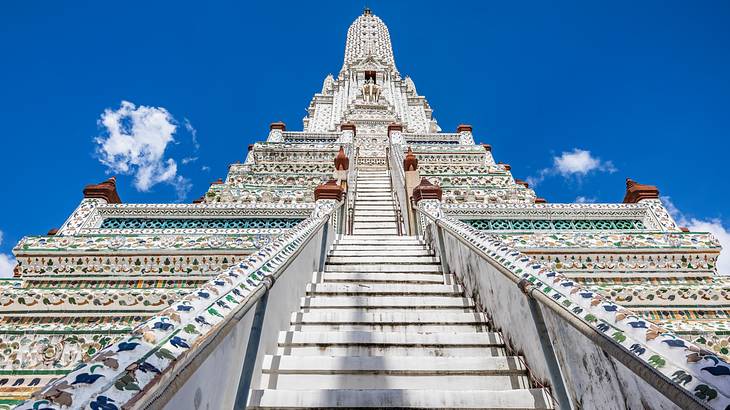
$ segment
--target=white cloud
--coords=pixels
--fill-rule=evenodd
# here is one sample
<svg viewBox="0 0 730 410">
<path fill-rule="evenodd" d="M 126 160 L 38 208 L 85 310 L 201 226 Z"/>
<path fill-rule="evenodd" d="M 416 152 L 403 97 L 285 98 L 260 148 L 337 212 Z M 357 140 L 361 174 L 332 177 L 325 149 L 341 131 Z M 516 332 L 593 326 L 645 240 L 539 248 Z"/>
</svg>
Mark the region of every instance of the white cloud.
<svg viewBox="0 0 730 410">
<path fill-rule="evenodd" d="M 200 145 L 197 138 L 197 131 L 192 125 L 190 121 L 186 118 L 184 118 L 184 125 L 187 131 L 191 134 L 192 142 L 194 146 L 196 151 L 200 148 Z"/>
<path fill-rule="evenodd" d="M 575 198 L 575 203 L 594 203 L 596 202 L 596 198 L 592 197 L 590 198 L 583 196 L 579 196 Z"/>
<path fill-rule="evenodd" d="M 703 220 L 695 218 L 688 218 L 677 208 L 668 196 L 661 196 L 661 200 L 667 210 L 679 225 L 686 227 L 692 232 L 710 232 L 718 239 L 723 249 L 718 259 L 717 265 L 718 273 L 724 275 L 730 275 L 730 232 L 722 223 L 721 219 L 711 219 Z"/>
<path fill-rule="evenodd" d="M 210 171 L 211 168 L 209 166 L 205 165 L 201 167 L 201 170 L 204 171 Z"/>
<path fill-rule="evenodd" d="M 617 170 L 611 161 L 603 161 L 599 158 L 593 156 L 590 151 L 576 148 L 571 151 L 565 151 L 559 156 L 553 157 L 553 166 L 549 168 L 545 168 L 539 171 L 538 175 L 528 177 L 527 181 L 530 185 L 535 186 L 540 183 L 547 177 L 553 175 L 560 175 L 566 178 L 574 177 L 581 178 L 594 171 L 613 173 Z"/>
<path fill-rule="evenodd" d="M 109 171 L 135 175 L 134 185 L 137 190 L 147 192 L 156 184 L 164 182 L 175 187 L 179 199 L 184 199 L 190 186 L 190 181 L 177 173 L 177 162 L 171 158 L 165 158 L 165 152 L 169 144 L 174 142 L 174 135 L 177 129 L 176 121 L 165 108 L 159 107 L 136 106 L 129 101 L 122 101 L 120 108 L 116 110 L 106 109 L 98 122 L 105 132 L 103 136 L 96 137 L 95 141 L 98 145 L 96 151 L 100 162 L 107 166 Z"/>
<path fill-rule="evenodd" d="M 13 270 L 16 265 L 16 261 L 13 255 L 1 253 L 0 256 L 0 278 L 11 278 L 14 274 Z"/>
<path fill-rule="evenodd" d="M 592 171 L 597 170 L 608 172 L 615 172 L 616 170 L 612 163 L 609 161 L 602 162 L 599 158 L 593 157 L 589 151 L 576 148 L 571 152 L 563 152 L 560 157 L 554 157 L 554 169 L 563 176 L 580 175 L 585 175 Z"/>
<path fill-rule="evenodd" d="M 13 270 L 16 264 L 16 260 L 12 254 L 8 254 L 0 253 L 0 278 L 9 278 L 13 276 Z M 0 230 L 0 244 L 2 244 L 4 237 L 4 233 Z"/>
<path fill-rule="evenodd" d="M 187 164 L 198 160 L 198 157 L 186 157 L 181 160 L 181 162 L 184 166 L 185 165 Z"/>
</svg>

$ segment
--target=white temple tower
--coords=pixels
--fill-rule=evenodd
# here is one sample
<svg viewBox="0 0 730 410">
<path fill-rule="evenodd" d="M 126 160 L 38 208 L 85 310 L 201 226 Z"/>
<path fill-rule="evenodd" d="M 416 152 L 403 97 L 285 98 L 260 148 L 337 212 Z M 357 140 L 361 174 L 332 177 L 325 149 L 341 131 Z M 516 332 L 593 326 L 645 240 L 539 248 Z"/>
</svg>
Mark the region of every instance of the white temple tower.
<svg viewBox="0 0 730 410">
<path fill-rule="evenodd" d="M 80 205 L 61 227 L 45 235 L 24 237 L 15 248 L 17 277 L 0 284 L 0 409 L 103 409 L 382 408 L 613 409 L 730 408 L 729 320 L 730 294 L 726 280 L 715 272 L 720 243 L 710 234 L 680 228 L 660 202 L 658 188 L 627 180 L 623 202 L 599 204 L 549 204 L 513 174 L 511 165 L 495 162 L 490 144 L 475 144 L 472 127 L 461 123 L 454 132 L 442 132 L 425 97 L 418 95 L 414 82 L 397 71 L 389 30 L 368 8 L 348 27 L 343 64 L 336 78 L 329 74 L 309 105 L 303 131 L 290 131 L 284 123 L 271 123 L 265 141 L 250 145 L 244 162 L 230 165 L 227 177 L 214 182 L 194 204 L 124 204 L 117 193 L 115 178 L 85 187 Z"/>
</svg>

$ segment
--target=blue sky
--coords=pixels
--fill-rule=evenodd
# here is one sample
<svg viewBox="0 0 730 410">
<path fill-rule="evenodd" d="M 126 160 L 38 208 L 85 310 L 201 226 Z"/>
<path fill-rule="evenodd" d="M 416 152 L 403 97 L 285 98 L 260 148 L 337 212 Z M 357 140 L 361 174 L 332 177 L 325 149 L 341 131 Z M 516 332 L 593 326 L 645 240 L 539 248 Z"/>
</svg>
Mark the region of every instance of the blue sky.
<svg viewBox="0 0 730 410">
<path fill-rule="evenodd" d="M 0 4 L 0 122 L 4 152 L 0 167 L 0 211 L 1 253 L 5 255 L 24 234 L 41 234 L 62 224 L 79 202 L 83 185 L 107 179 L 110 168 L 116 169 L 120 195 L 125 202 L 189 202 L 203 193 L 211 181 L 225 176 L 228 163 L 244 160 L 247 144 L 264 139 L 270 122 L 283 119 L 290 129 L 299 129 L 309 101 L 327 75 L 341 68 L 346 30 L 366 2 L 183 2 L 43 2 L 25 1 Z M 500 2 L 370 1 L 366 3 L 389 25 L 398 69 L 413 78 L 419 92 L 427 97 L 443 130 L 451 131 L 460 123 L 472 123 L 477 140 L 492 144 L 496 159 L 511 164 L 515 177 L 537 181 L 536 192 L 551 202 L 583 201 L 614 202 L 622 200 L 626 176 L 659 186 L 689 226 L 709 226 L 721 235 L 730 224 L 727 155 L 730 137 L 730 3 L 726 1 Z M 105 112 L 119 113 L 124 100 L 135 105 L 128 113 L 146 106 L 160 120 L 175 125 L 166 143 L 156 147 L 155 161 L 132 167 L 128 176 L 99 152 L 96 137 L 109 137 L 100 121 Z M 134 174 L 141 166 L 156 175 L 143 184 Z M 174 176 L 170 178 L 169 159 L 175 162 Z"/>
</svg>

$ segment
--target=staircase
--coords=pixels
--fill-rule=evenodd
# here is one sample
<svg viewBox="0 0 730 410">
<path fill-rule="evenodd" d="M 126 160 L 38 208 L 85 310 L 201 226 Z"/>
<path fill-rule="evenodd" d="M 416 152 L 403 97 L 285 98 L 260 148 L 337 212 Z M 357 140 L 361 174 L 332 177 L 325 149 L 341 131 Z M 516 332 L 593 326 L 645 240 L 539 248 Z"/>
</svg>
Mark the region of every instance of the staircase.
<svg viewBox="0 0 730 410">
<path fill-rule="evenodd" d="M 355 209 L 353 219 L 353 235 L 398 235 L 397 223 L 389 173 L 384 167 L 371 167 L 358 170 L 357 177 L 355 199 Z"/>
<path fill-rule="evenodd" d="M 252 390 L 248 408 L 439 408 L 548 409 L 553 406 L 546 390 L 531 387 L 526 369 L 518 357 L 508 355 L 500 334 L 490 331 L 486 318 L 475 310 L 473 300 L 464 297 L 463 291 L 451 275 L 443 273 L 438 259 L 419 237 L 398 236 L 387 170 L 359 171 L 353 233 L 337 240 L 328 254 L 324 272 L 315 272 L 298 311 L 292 314 L 290 330 L 280 333 L 276 354 L 265 357 L 259 390 Z"/>
</svg>

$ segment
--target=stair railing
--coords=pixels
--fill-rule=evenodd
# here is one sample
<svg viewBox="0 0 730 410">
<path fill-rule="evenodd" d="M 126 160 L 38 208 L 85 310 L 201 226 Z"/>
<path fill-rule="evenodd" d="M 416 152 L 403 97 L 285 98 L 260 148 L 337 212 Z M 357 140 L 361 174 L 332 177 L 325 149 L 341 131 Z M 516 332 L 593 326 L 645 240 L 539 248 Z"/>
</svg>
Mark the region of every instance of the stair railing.
<svg viewBox="0 0 730 410">
<path fill-rule="evenodd" d="M 347 219 L 347 234 L 352 236 L 354 223 L 354 212 L 356 203 L 357 187 L 357 182 L 358 164 L 360 147 L 355 147 L 354 156 L 352 163 L 354 168 L 349 171 L 348 176 L 347 209 L 348 218 Z"/>
<path fill-rule="evenodd" d="M 641 316 L 611 301 L 604 299 L 588 288 L 582 288 L 569 279 L 561 279 L 559 273 L 533 261 L 525 254 L 505 243 L 498 236 L 478 231 L 464 223 L 444 215 L 438 200 L 423 200 L 415 207 L 418 217 L 419 231 L 431 241 L 436 242 L 440 258 L 447 258 L 444 234 L 471 250 L 477 256 L 507 279 L 515 284 L 528 299 L 528 305 L 537 331 L 556 398 L 561 409 L 572 409 L 571 404 L 560 366 L 542 313 L 543 307 L 587 338 L 605 353 L 628 368 L 638 377 L 683 409 L 697 409 L 714 408 L 717 404 L 730 405 L 730 390 L 726 381 L 696 370 L 692 363 L 673 362 L 671 366 L 657 366 L 657 361 L 676 356 L 686 357 L 686 351 L 703 351 L 700 347 L 683 340 L 679 343 L 647 344 L 644 340 L 648 341 L 660 335 L 672 333 L 644 319 L 630 323 L 626 318 Z M 702 397 L 695 395 L 696 389 L 713 391 L 712 400 L 721 399 L 711 404 L 702 401 Z M 729 367 L 725 362 L 713 355 L 711 360 L 715 366 L 720 363 Z M 684 382 L 675 380 L 678 374 L 688 375 Z M 636 332 L 646 332 L 645 336 L 637 338 Z M 644 327 L 634 327 L 634 323 L 644 323 Z M 662 340 L 681 340 L 670 337 Z M 660 370 L 666 367 L 668 374 Z"/>
<path fill-rule="evenodd" d="M 390 185 L 396 217 L 396 222 L 399 236 L 403 235 L 405 230 L 405 219 L 402 210 L 402 205 L 407 203 L 407 199 L 405 193 L 405 178 L 402 167 L 397 159 L 397 152 L 402 150 L 401 145 L 395 145 L 386 147 L 386 162 L 389 173 Z"/>
<path fill-rule="evenodd" d="M 252 367 L 263 354 L 255 337 L 261 336 L 262 323 L 254 323 L 273 316 L 259 314 L 270 290 L 278 282 L 301 277 L 301 268 L 292 264 L 304 255 L 315 258 L 322 264 L 328 247 L 333 238 L 333 214 L 345 204 L 331 200 L 317 201 L 311 216 L 275 238 L 242 261 L 222 271 L 206 283 L 138 325 L 130 334 L 102 349 L 83 362 L 87 363 L 51 382 L 41 392 L 15 408 L 25 410 L 49 407 L 85 408 L 106 403 L 109 390 L 114 394 L 114 405 L 120 408 L 161 408 L 176 395 L 233 330 L 242 325 L 238 330 L 250 332 L 248 348 L 256 348 L 250 352 L 239 352 L 246 357 L 242 374 L 250 381 Z M 245 405 L 249 389 L 239 385 L 236 409 Z M 210 393 L 223 401 L 227 384 L 221 383 L 218 391 Z M 139 377 L 140 373 L 146 373 L 153 369 L 156 377 Z M 146 360 L 151 357 L 155 358 L 153 366 Z M 120 387 L 134 383 L 134 389 Z M 82 385 L 77 381 L 86 376 Z M 321 243 L 311 242 L 320 237 Z M 306 249 L 312 254 L 302 254 Z M 60 396 L 63 401 L 55 401 Z"/>
</svg>

